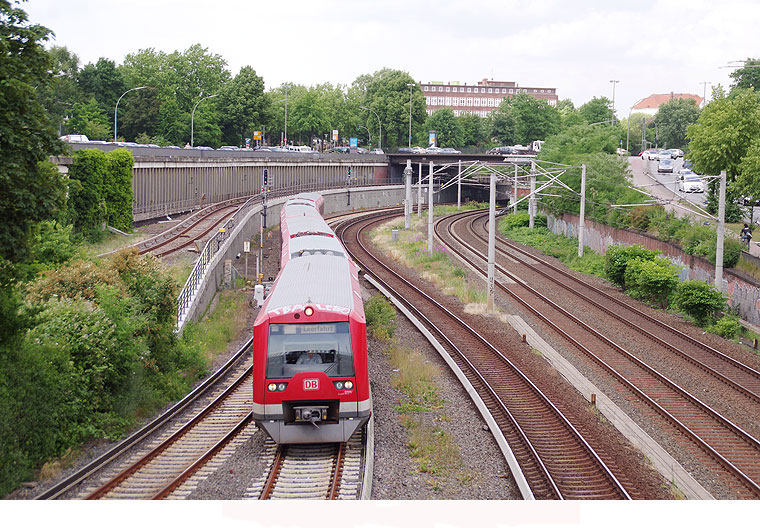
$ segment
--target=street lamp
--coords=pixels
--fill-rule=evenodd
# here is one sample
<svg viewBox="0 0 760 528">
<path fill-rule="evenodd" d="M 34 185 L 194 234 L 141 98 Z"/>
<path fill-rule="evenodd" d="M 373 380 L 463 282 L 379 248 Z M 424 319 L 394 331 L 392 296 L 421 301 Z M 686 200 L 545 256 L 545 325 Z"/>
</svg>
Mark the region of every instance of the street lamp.
<svg viewBox="0 0 760 528">
<path fill-rule="evenodd" d="M 378 114 L 373 110 L 369 108 L 362 106 L 360 106 L 360 108 L 371 112 L 377 117 L 379 125 L 379 143 L 378 148 L 382 150 L 382 125 Z"/>
<path fill-rule="evenodd" d="M 409 141 L 408 145 L 410 149 L 411 147 L 411 142 L 412 134 L 411 130 L 412 114 L 412 89 L 415 85 L 415 83 L 407 83 L 407 85 L 410 89 L 409 108 Z"/>
<path fill-rule="evenodd" d="M 643 98 L 642 98 L 632 105 L 629 111 L 628 120 L 627 134 L 626 145 L 626 149 L 630 154 L 629 147 L 630 125 L 630 119 L 632 111 L 632 109 L 642 101 L 643 101 Z M 643 143 L 642 145 L 642 150 L 645 150 Z"/>
<path fill-rule="evenodd" d="M 615 121 L 615 113 L 614 115 L 615 109 L 615 85 L 621 81 L 617 80 L 610 80 L 611 83 L 613 83 L 613 88 L 612 109 L 612 124 L 614 127 Z"/>
<path fill-rule="evenodd" d="M 206 99 L 215 97 L 219 95 L 220 94 L 214 94 L 202 98 L 195 104 L 193 109 L 191 113 L 191 141 L 190 143 L 192 148 L 194 145 L 194 113 L 197 107 L 200 102 Z"/>
<path fill-rule="evenodd" d="M 117 117 L 118 105 L 121 99 L 128 93 L 132 91 L 139 90 L 147 88 L 147 86 L 142 86 L 133 88 L 123 93 L 118 99 L 115 107 L 114 118 L 114 142 L 118 141 L 117 140 Z"/>
</svg>

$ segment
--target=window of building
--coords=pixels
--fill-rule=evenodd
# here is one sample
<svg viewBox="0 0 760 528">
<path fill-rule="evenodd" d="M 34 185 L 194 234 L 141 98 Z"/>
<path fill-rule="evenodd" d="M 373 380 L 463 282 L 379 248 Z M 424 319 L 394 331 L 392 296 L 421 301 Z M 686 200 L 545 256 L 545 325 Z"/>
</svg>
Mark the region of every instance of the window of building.
<svg viewBox="0 0 760 528">
<path fill-rule="evenodd" d="M 468 94 L 469 93 L 471 92 L 471 88 L 469 86 L 467 89 Z"/>
<path fill-rule="evenodd" d="M 512 92 L 513 94 L 513 90 L 511 87 L 509 90 L 510 95 Z"/>
<path fill-rule="evenodd" d="M 488 93 L 493 93 L 493 89 L 492 88 L 488 88 Z"/>
<path fill-rule="evenodd" d="M 445 100 L 445 104 L 446 106 L 450 106 L 451 104 L 451 97 L 446 97 Z"/>
<path fill-rule="evenodd" d="M 432 99 L 428 96 L 424 99 L 426 99 L 426 105 L 430 105 L 431 104 L 430 100 Z"/>
<path fill-rule="evenodd" d="M 473 104 L 473 98 L 469 97 L 468 99 L 467 97 L 467 101 L 466 105 L 468 106 L 472 106 Z"/>
<path fill-rule="evenodd" d="M 450 92 L 450 88 L 448 85 L 445 90 L 446 92 Z"/>
</svg>

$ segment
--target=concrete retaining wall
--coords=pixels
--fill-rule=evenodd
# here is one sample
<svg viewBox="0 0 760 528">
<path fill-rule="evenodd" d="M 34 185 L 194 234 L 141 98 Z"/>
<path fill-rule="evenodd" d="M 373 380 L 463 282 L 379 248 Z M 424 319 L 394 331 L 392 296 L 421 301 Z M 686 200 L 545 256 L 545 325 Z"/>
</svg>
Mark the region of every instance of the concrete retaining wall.
<svg viewBox="0 0 760 528">
<path fill-rule="evenodd" d="M 615 228 L 585 219 L 584 245 L 601 254 L 605 254 L 609 245 L 629 245 L 638 244 L 648 249 L 659 251 L 682 269 L 678 276 L 682 280 L 700 280 L 713 283 L 715 275 L 715 266 L 703 258 L 687 254 L 679 247 L 644 234 L 637 233 L 628 230 Z M 730 307 L 736 308 L 741 318 L 755 325 L 760 324 L 760 284 L 740 271 L 733 269 L 724 269 L 722 290 L 728 295 Z M 548 227 L 554 234 L 562 234 L 568 237 L 577 238 L 579 216 L 570 214 L 564 214 L 559 217 L 547 216 Z"/>
</svg>

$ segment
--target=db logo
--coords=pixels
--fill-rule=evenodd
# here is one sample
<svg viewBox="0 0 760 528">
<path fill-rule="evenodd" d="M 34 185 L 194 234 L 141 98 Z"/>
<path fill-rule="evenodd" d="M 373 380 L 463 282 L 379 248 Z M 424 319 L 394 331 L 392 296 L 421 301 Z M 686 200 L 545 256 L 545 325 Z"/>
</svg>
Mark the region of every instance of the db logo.
<svg viewBox="0 0 760 528">
<path fill-rule="evenodd" d="M 317 379 L 305 379 L 303 383 L 303 389 L 308 391 L 309 390 L 318 390 L 319 388 L 319 380 Z"/>
</svg>

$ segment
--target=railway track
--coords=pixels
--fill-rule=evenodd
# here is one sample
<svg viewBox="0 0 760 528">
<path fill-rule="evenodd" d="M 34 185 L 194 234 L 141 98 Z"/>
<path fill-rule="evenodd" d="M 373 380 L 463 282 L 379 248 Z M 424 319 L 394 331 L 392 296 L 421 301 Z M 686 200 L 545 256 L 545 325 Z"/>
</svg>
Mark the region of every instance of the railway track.
<svg viewBox="0 0 760 528">
<path fill-rule="evenodd" d="M 57 484 L 38 495 L 35 499 L 50 499 L 84 497 L 93 493 L 100 484 L 94 485 L 94 481 L 102 482 L 108 480 L 121 473 L 137 459 L 144 458 L 153 446 L 148 447 L 149 443 L 156 443 L 155 436 L 172 436 L 177 428 L 176 422 L 190 420 L 186 415 L 194 416 L 209 406 L 209 402 L 217 397 L 229 379 L 239 379 L 250 367 L 250 349 L 253 339 L 249 339 L 224 365 L 183 399 L 142 428 L 135 432 L 105 453 Z M 165 480 L 172 480 L 181 474 L 190 464 L 174 472 L 174 476 Z M 249 432 L 252 425 L 245 422 L 243 426 Z M 246 413 L 241 412 L 241 422 Z M 250 384 L 247 391 L 250 398 Z M 142 498 L 149 498 L 147 492 Z M 246 410 L 250 411 L 250 404 Z"/>
<path fill-rule="evenodd" d="M 511 447 L 535 497 L 541 499 L 627 499 L 632 497 L 607 465 L 572 424 L 546 396 L 503 354 L 463 320 L 453 315 L 450 310 L 374 257 L 362 240 L 362 233 L 387 219 L 389 216 L 342 224 L 336 231 L 357 263 L 365 270 L 371 268 L 374 276 L 412 311 L 439 339 L 453 359 L 465 373 L 482 398 Z"/>
<path fill-rule="evenodd" d="M 530 311 L 589 359 L 615 381 L 621 392 L 640 404 L 677 438 L 689 438 L 690 451 L 741 498 L 759 498 L 760 492 L 760 442 L 651 366 L 618 344 L 530 286 L 518 276 L 497 262 L 495 269 L 511 280 L 510 284 L 496 283 L 498 288 Z M 485 258 L 482 251 L 482 237 L 473 235 L 471 225 L 474 218 L 478 218 L 483 213 L 471 213 L 441 220 L 436 225 L 436 233 L 442 241 L 454 240 L 467 249 L 467 254 L 452 244 L 450 248 L 484 276 Z M 453 228 L 458 223 L 466 225 L 471 238 L 475 238 L 481 247 L 477 247 Z"/>
</svg>

